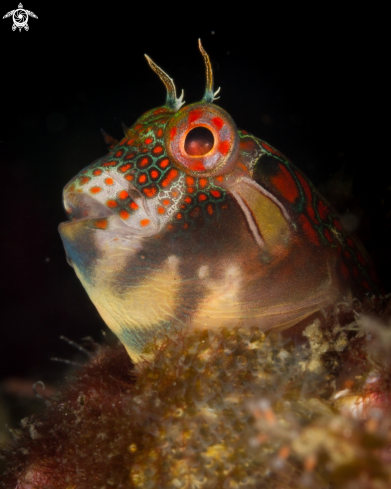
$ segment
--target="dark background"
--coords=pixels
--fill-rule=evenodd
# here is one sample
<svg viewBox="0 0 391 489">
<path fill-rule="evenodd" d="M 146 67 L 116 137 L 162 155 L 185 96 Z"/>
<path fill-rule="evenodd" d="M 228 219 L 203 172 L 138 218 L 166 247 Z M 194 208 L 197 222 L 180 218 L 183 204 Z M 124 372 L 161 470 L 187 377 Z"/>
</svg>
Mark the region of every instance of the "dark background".
<svg viewBox="0 0 391 489">
<path fill-rule="evenodd" d="M 385 285 L 390 291 L 390 163 L 386 145 L 389 140 L 387 112 L 389 54 L 385 35 L 379 22 L 385 14 L 317 7 L 319 10 L 285 10 L 277 4 L 268 11 L 259 3 L 256 11 L 243 4 L 228 11 L 218 4 L 163 4 L 159 6 L 109 3 L 103 8 L 90 5 L 74 8 L 26 0 L 24 6 L 40 17 L 29 21 L 30 31 L 12 31 L 12 18 L 0 20 L 1 58 L 0 164 L 1 168 L 1 286 L 0 383 L 4 398 L 18 412 L 22 388 L 11 379 L 24 379 L 28 386 L 38 380 L 51 384 L 62 377 L 68 366 L 50 361 L 51 356 L 73 359 L 74 350 L 58 338 L 62 334 L 77 341 L 88 335 L 101 342 L 104 325 L 71 268 L 67 264 L 57 227 L 64 218 L 61 197 L 62 188 L 75 173 L 107 152 L 100 134 L 101 127 L 115 137 L 122 137 L 121 122 L 129 126 L 145 111 L 165 102 L 165 89 L 142 56 L 145 52 L 175 80 L 178 92 L 184 87 L 187 103 L 202 99 L 205 81 L 203 61 L 196 45 L 199 36 L 212 61 L 216 88 L 221 85 L 221 99 L 217 102 L 231 114 L 238 126 L 266 140 L 288 156 L 305 172 L 342 214 L 355 215 L 358 225 L 357 232 L 374 258 Z M 16 7 L 18 0 L 2 2 L 1 16 Z"/>
</svg>

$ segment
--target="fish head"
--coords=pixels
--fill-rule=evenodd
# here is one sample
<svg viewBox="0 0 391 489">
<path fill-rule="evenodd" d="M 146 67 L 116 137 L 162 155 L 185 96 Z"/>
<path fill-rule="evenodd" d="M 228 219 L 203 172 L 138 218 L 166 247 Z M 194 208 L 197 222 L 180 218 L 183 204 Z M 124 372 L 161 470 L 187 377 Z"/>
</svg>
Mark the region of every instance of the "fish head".
<svg viewBox="0 0 391 489">
<path fill-rule="evenodd" d="M 293 192 L 299 193 L 281 169 L 282 156 L 270 146 L 237 127 L 230 115 L 215 103 L 217 92 L 213 92 L 213 79 L 209 58 L 200 45 L 206 63 L 207 83 L 204 98 L 199 102 L 183 106 L 182 97 L 177 98 L 173 80 L 148 58 L 149 63 L 167 87 L 166 105 L 147 111 L 129 129 L 125 127 L 125 137 L 117 142 L 106 136 L 110 152 L 80 171 L 64 188 L 63 199 L 68 220 L 59 227 L 68 260 L 106 323 L 121 340 L 134 360 L 146 353 L 149 345 L 174 331 L 197 327 L 214 328 L 244 323 L 267 329 L 276 325 L 285 327 L 310 314 L 334 296 L 327 251 L 320 252 L 298 227 L 295 209 L 290 201 Z M 314 266 L 319 274 L 310 273 Z"/>
</svg>

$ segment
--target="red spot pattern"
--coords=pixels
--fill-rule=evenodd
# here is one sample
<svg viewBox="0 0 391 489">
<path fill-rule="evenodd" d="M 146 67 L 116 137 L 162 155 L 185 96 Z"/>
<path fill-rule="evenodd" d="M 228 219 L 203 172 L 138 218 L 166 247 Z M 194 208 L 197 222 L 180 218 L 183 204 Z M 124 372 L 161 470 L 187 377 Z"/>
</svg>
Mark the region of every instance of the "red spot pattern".
<svg viewBox="0 0 391 489">
<path fill-rule="evenodd" d="M 171 168 L 173 169 L 170 169 L 161 183 L 162 187 L 167 187 L 171 182 L 173 180 L 178 176 L 178 172 L 175 168 Z"/>
<path fill-rule="evenodd" d="M 155 196 L 157 192 L 157 188 L 154 184 L 150 186 L 143 189 L 143 193 L 149 198 L 151 198 Z"/>
<path fill-rule="evenodd" d="M 350 278 L 350 275 L 349 270 L 345 263 L 342 260 L 340 263 L 340 270 L 343 276 L 346 280 Z"/>
<path fill-rule="evenodd" d="M 332 243 L 333 241 L 333 239 L 328 229 L 326 227 L 323 232 L 324 235 L 329 243 Z"/>
<path fill-rule="evenodd" d="M 223 127 L 224 123 L 222 119 L 218 117 L 215 117 L 211 119 L 212 124 L 219 130 Z"/>
<path fill-rule="evenodd" d="M 191 124 L 191 123 L 196 121 L 202 117 L 202 111 L 200 110 L 194 110 L 189 114 L 188 119 L 188 123 Z"/>
<path fill-rule="evenodd" d="M 296 200 L 299 194 L 297 186 L 295 181 L 289 171 L 284 165 L 280 163 L 279 166 L 280 172 L 276 175 L 271 178 L 271 182 L 275 188 L 279 191 L 286 200 L 292 203 Z"/>
<path fill-rule="evenodd" d="M 318 224 L 319 222 L 316 217 L 315 215 L 315 211 L 313 207 L 313 198 L 312 194 L 311 189 L 307 181 L 300 173 L 296 171 L 296 175 L 299 180 L 302 187 L 304 191 L 306 199 L 306 209 L 309 216 L 314 223 Z"/>
<path fill-rule="evenodd" d="M 131 168 L 132 168 L 132 165 L 130 164 L 127 164 L 123 165 L 120 167 L 119 168 L 120 171 L 124 173 Z"/>
<path fill-rule="evenodd" d="M 333 223 L 335 227 L 338 231 L 342 231 L 342 229 L 343 229 L 341 224 L 339 220 L 337 219 L 333 219 Z"/>
<path fill-rule="evenodd" d="M 152 164 L 152 160 L 149 156 L 146 156 L 142 157 L 138 160 L 137 165 L 138 167 L 143 169 L 148 167 Z"/>
<path fill-rule="evenodd" d="M 164 150 L 162 146 L 158 145 L 160 146 L 156 146 L 152 151 L 153 153 L 157 155 L 163 153 Z"/>
<path fill-rule="evenodd" d="M 320 217 L 322 221 L 326 221 L 327 218 L 330 213 L 330 210 L 328 206 L 321 200 L 319 200 L 318 203 L 318 212 Z"/>
<path fill-rule="evenodd" d="M 306 236 L 312 243 L 318 246 L 320 245 L 320 244 L 317 233 L 306 216 L 302 213 L 299 217 L 299 221 Z"/>
<path fill-rule="evenodd" d="M 167 158 L 164 158 L 158 162 L 158 166 L 163 169 L 166 169 L 170 162 L 171 161 Z"/>
<path fill-rule="evenodd" d="M 161 174 L 158 170 L 154 169 L 152 169 L 149 173 L 150 178 L 155 181 L 159 179 Z"/>
<path fill-rule="evenodd" d="M 221 141 L 219 144 L 218 149 L 220 153 L 224 156 L 226 156 L 228 153 L 230 148 L 230 144 L 229 141 Z"/>
</svg>

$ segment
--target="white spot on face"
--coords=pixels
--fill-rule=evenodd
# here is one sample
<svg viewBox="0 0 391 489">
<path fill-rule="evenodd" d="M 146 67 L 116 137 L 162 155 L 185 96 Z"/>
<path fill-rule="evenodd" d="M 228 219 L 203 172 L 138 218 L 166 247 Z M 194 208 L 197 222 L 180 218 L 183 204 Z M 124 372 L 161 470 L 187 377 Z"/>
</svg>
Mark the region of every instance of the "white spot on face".
<svg viewBox="0 0 391 489">
<path fill-rule="evenodd" d="M 209 275 L 209 269 L 207 265 L 204 265 L 200 267 L 198 271 L 198 276 L 200 279 L 204 279 L 208 277 Z"/>
</svg>

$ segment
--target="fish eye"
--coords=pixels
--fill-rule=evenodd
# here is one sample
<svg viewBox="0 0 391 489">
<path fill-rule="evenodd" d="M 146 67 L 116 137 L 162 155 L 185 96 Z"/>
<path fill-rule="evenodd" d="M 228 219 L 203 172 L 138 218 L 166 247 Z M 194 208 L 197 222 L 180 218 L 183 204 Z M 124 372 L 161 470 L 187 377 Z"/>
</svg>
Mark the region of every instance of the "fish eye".
<svg viewBox="0 0 391 489">
<path fill-rule="evenodd" d="M 229 172 L 233 169 L 239 149 L 239 138 L 236 126 L 229 114 L 219 107 L 208 103 L 197 103 L 181 108 L 171 119 L 165 131 L 165 142 L 169 157 L 175 166 L 188 174 L 199 177 L 214 176 Z"/>
<path fill-rule="evenodd" d="M 206 154 L 213 148 L 214 144 L 214 139 L 213 134 L 208 128 L 201 126 L 193 128 L 189 131 L 185 139 L 184 148 L 186 153 L 191 156 L 202 156 Z"/>
</svg>

